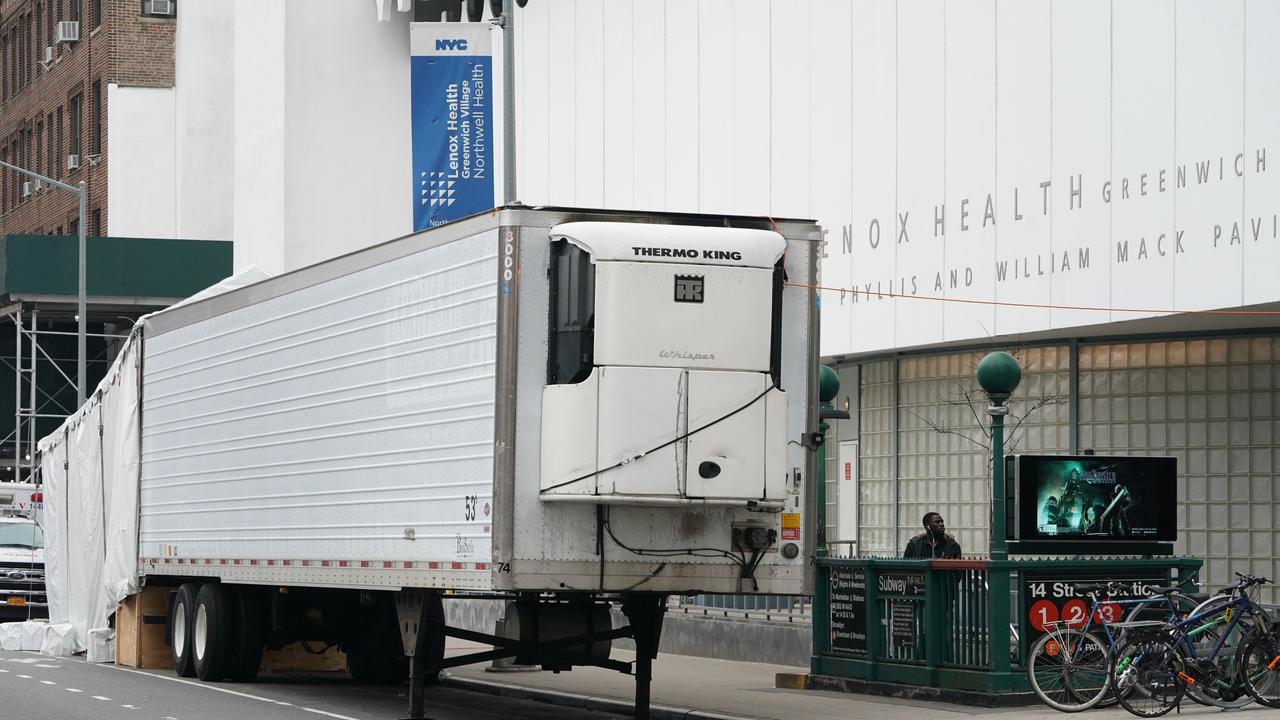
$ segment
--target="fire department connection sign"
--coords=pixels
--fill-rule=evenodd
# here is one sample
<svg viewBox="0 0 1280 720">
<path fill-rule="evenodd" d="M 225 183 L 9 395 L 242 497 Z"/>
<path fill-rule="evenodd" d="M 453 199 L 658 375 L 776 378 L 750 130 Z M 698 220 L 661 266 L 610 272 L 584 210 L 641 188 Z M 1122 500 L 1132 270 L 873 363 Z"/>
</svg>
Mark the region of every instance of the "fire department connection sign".
<svg viewBox="0 0 1280 720">
<path fill-rule="evenodd" d="M 492 56 L 489 24 L 460 23 L 414 23 L 411 27 L 411 105 L 414 229 L 419 231 L 492 208 L 494 200 L 492 148 L 493 112 Z"/>
</svg>

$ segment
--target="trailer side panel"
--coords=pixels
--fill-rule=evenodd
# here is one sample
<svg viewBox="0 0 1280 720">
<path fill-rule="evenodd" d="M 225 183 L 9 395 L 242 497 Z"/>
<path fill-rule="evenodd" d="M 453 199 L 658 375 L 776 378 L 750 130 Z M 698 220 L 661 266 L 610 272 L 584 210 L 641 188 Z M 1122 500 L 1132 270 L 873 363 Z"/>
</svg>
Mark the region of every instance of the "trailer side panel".
<svg viewBox="0 0 1280 720">
<path fill-rule="evenodd" d="M 399 587 L 408 583 L 487 588 L 491 550 L 498 237 L 489 230 L 214 315 L 146 338 L 140 550 L 144 565 L 165 565 L 165 573 L 218 575 L 243 582 L 283 582 L 305 577 L 309 583 Z"/>
</svg>

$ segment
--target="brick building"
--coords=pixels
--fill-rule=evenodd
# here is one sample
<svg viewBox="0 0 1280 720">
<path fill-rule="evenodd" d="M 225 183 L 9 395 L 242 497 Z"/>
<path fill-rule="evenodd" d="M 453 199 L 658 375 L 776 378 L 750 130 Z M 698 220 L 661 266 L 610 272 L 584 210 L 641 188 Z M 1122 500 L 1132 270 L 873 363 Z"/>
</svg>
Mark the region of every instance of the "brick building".
<svg viewBox="0 0 1280 720">
<path fill-rule="evenodd" d="M 149 119 L 130 102 L 113 113 L 111 101 L 121 88 L 172 88 L 174 84 L 174 46 L 176 3 L 172 0 L 1 0 L 0 5 L 0 159 L 73 185 L 86 182 L 89 190 L 87 209 L 88 234 L 109 235 L 109 181 L 108 164 L 112 125 L 144 125 Z M 78 232 L 78 203 L 75 195 L 38 183 L 6 169 L 0 173 L 0 233 L 71 234 Z"/>
</svg>

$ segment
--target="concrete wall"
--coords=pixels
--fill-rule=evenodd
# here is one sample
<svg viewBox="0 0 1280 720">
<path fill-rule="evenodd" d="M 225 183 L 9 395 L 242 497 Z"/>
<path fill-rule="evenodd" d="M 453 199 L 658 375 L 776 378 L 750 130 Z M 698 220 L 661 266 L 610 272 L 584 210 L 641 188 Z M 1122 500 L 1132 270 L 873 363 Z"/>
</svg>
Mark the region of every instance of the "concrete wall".
<svg viewBox="0 0 1280 720">
<path fill-rule="evenodd" d="M 811 626 L 803 624 L 723 618 L 702 617 L 676 612 L 670 612 L 665 616 L 660 649 L 664 653 L 793 666 L 808 666 L 811 652 Z M 500 601 L 461 599 L 446 599 L 444 603 L 446 619 L 449 625 L 481 632 L 493 633 L 495 621 L 502 616 L 504 603 Z M 612 612 L 614 628 L 628 624 L 626 619 L 616 607 Z M 614 648 L 634 650 L 634 643 L 627 638 L 615 642 Z"/>
<path fill-rule="evenodd" d="M 108 152 L 112 159 L 108 165 L 108 186 L 117 190 L 109 194 L 107 214 L 110 218 L 110 233 L 116 236 L 142 238 L 166 238 L 175 236 L 175 94 L 172 88 L 122 87 L 113 83 L 106 87 L 107 103 L 111 110 L 111 120 L 107 138 Z"/>
<path fill-rule="evenodd" d="M 364 0 L 325 0 L 322 13 L 313 0 L 288 0 L 284 38 L 284 171 L 285 175 L 284 214 L 285 231 L 284 270 L 293 269 L 410 233 L 415 189 L 410 161 L 409 52 L 408 16 L 399 15 L 389 23 L 374 22 L 374 3 Z M 238 24 L 252 22 L 252 14 L 240 13 Z M 259 115 L 251 106 L 242 117 Z M 255 78 L 240 77 L 239 83 L 253 83 Z"/>
<path fill-rule="evenodd" d="M 180 238 L 231 240 L 233 229 L 235 155 L 234 150 L 234 89 L 235 65 L 231 57 L 234 50 L 235 4 L 230 2 L 196 2 L 183 5 L 174 43 L 183 49 L 175 57 L 176 176 L 175 180 L 176 234 Z"/>
<path fill-rule="evenodd" d="M 234 116 L 233 235 L 235 242 L 235 268 L 253 264 L 273 274 L 284 270 L 285 206 L 285 44 L 287 6 L 282 3 L 262 3 L 251 0 L 236 0 L 233 55 L 235 79 L 233 97 Z M 186 48 L 179 46 L 179 56 Z M 180 16 L 180 24 L 188 21 Z"/>
</svg>

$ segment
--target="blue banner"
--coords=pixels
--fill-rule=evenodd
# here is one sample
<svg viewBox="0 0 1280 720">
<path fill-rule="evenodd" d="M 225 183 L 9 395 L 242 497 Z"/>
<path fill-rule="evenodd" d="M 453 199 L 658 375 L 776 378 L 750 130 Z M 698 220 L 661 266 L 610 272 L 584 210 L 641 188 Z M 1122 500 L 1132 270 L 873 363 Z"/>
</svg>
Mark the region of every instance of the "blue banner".
<svg viewBox="0 0 1280 720">
<path fill-rule="evenodd" d="M 414 179 L 414 230 L 418 231 L 494 208 L 493 122 L 492 103 L 494 89 L 488 25 L 455 23 L 414 23 L 411 30 L 411 83 L 412 151 Z"/>
</svg>

